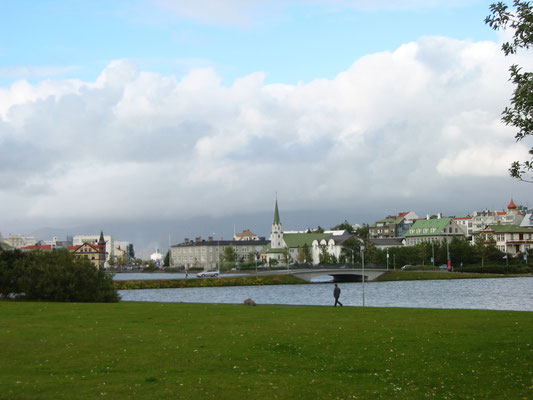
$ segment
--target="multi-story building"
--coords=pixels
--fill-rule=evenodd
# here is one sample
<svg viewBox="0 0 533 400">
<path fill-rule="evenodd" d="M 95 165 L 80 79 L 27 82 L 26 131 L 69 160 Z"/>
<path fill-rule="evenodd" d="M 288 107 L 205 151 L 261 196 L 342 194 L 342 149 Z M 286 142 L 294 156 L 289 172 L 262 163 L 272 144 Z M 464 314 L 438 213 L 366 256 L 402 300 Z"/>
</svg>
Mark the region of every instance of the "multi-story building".
<svg viewBox="0 0 533 400">
<path fill-rule="evenodd" d="M 512 199 L 511 200 L 507 207 L 507 211 L 492 211 L 486 210 L 479 212 L 476 211 L 472 213 L 472 229 L 471 234 L 474 234 L 483 230 L 490 225 L 512 225 L 519 226 L 524 218 L 524 215 L 521 210 L 524 207 L 518 207 Z"/>
<path fill-rule="evenodd" d="M 487 243 L 492 238 L 496 241 L 496 245 L 499 250 L 507 254 L 514 256 L 521 254 L 526 253 L 531 249 L 533 249 L 533 229 L 511 225 L 498 225 L 491 225 L 474 235 L 478 236 L 481 235 Z"/>
<path fill-rule="evenodd" d="M 85 242 L 79 245 L 74 245 L 69 248 L 69 250 L 75 257 L 87 259 L 91 261 L 96 267 L 100 269 L 105 267 L 106 257 L 106 243 L 104 238 L 103 233 L 101 233 L 98 241 L 96 244 L 88 242 Z"/>
<path fill-rule="evenodd" d="M 380 239 L 389 238 L 404 237 L 407 232 L 414 222 L 419 217 L 412 211 L 410 212 L 404 212 L 400 213 L 396 216 L 389 216 L 381 220 L 376 221 L 376 223 L 369 227 L 369 239 Z"/>
<path fill-rule="evenodd" d="M 406 235 L 406 245 L 409 246 L 425 242 L 443 241 L 450 242 L 453 237 L 466 237 L 466 232 L 463 227 L 457 224 L 452 218 L 448 217 L 442 218 L 443 217 L 429 218 L 416 221 L 410 228 Z"/>
<path fill-rule="evenodd" d="M 104 236 L 106 251 L 106 262 L 112 257 L 115 259 L 120 256 L 124 254 L 124 252 L 133 259 L 134 255 L 133 245 L 128 242 L 124 241 L 116 241 L 113 237 L 109 235 Z M 99 235 L 77 235 L 73 237 L 72 246 L 78 246 L 84 243 L 98 244 L 100 237 Z"/>
<path fill-rule="evenodd" d="M 465 231 L 467 237 L 471 237 L 473 232 L 472 217 L 470 216 L 467 216 L 463 217 L 454 217 L 453 220 L 459 225 L 463 227 L 463 231 Z"/>
<path fill-rule="evenodd" d="M 31 236 L 25 236 L 20 234 L 12 235 L 14 234 L 9 234 L 7 239 L 5 239 L 5 242 L 10 246 L 17 249 L 21 249 L 23 247 L 34 245 L 36 245 L 38 241 L 35 237 Z"/>
<path fill-rule="evenodd" d="M 176 267 L 182 266 L 187 269 L 192 268 L 215 269 L 221 265 L 222 256 L 226 247 L 231 246 L 236 253 L 238 262 L 255 261 L 262 250 L 269 242 L 265 240 L 223 240 L 225 239 L 216 240 L 212 237 L 208 237 L 208 239 L 203 241 L 201 237 L 197 237 L 194 241 L 186 238 L 183 243 L 171 246 L 170 251 L 170 265 Z"/>
</svg>

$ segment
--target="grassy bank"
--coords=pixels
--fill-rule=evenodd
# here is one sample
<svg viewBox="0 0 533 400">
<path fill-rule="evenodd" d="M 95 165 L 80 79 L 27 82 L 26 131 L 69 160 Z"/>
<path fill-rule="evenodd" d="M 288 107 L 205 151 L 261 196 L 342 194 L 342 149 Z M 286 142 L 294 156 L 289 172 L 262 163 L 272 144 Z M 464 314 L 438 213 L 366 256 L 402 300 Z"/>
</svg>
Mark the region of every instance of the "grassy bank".
<svg viewBox="0 0 533 400">
<path fill-rule="evenodd" d="M 287 284 L 304 284 L 309 282 L 302 279 L 289 275 L 272 275 L 270 276 L 262 276 L 258 277 L 244 276 L 217 278 L 191 279 L 158 280 L 116 281 L 112 282 L 117 290 L 141 289 L 176 288 L 211 287 L 234 286 L 274 285 Z"/>
<path fill-rule="evenodd" d="M 469 279 L 492 278 L 497 278 L 510 277 L 514 275 L 467 273 L 462 273 L 443 271 L 388 271 L 374 281 L 388 281 L 411 280 L 429 280 L 452 279 Z"/>
<path fill-rule="evenodd" d="M 502 312 L 490 311 L 266 306 L 250 307 L 245 306 L 156 303 L 80 304 L 0 302 L 0 342 L 0 399 L 124 399 L 131 398 L 154 399 L 319 399 L 480 399 L 517 399 L 532 398 L 532 346 L 533 314 L 525 312 Z"/>
</svg>

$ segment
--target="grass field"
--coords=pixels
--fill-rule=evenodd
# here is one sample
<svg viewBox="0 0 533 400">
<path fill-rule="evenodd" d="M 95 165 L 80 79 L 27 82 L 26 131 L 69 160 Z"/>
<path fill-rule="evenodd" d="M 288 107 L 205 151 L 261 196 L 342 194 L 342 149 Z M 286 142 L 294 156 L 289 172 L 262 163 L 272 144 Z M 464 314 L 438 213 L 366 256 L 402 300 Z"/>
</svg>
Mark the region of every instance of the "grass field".
<svg viewBox="0 0 533 400">
<path fill-rule="evenodd" d="M 533 399 L 533 313 L 496 311 L 331 307 L 306 307 L 141 303 L 88 304 L 33 303 L 2 301 L 0 305 L 0 399 L 205 399 L 428 399 Z"/>
</svg>

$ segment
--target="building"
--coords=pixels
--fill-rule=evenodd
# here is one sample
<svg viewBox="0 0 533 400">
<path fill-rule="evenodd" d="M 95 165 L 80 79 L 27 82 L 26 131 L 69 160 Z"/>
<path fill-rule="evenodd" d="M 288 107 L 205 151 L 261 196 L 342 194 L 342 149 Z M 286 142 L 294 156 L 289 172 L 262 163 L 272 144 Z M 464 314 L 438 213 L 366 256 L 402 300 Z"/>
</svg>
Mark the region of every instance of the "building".
<svg viewBox="0 0 533 400">
<path fill-rule="evenodd" d="M 306 246 L 311 250 L 313 241 L 324 239 L 332 235 L 333 231 L 321 233 L 313 232 L 302 232 L 296 231 L 284 232 L 279 215 L 278 203 L 276 198 L 274 214 L 274 217 L 271 229 L 270 242 L 263 250 L 261 256 L 261 260 L 270 264 L 273 262 L 278 263 L 282 263 L 286 262 L 290 264 L 298 262 L 307 263 L 313 260 L 299 260 L 302 247 Z"/>
<path fill-rule="evenodd" d="M 262 239 L 248 229 L 246 230 L 245 230 L 241 233 L 235 233 L 234 236 L 233 240 L 238 241 L 244 241 L 257 240 L 255 241 Z"/>
<path fill-rule="evenodd" d="M 444 241 L 450 243 L 453 237 L 466 237 L 466 232 L 463 227 L 457 224 L 452 218 L 448 217 L 442 218 L 443 217 L 431 218 L 427 217 L 427 219 L 415 221 L 409 230 L 406 235 L 406 245 L 410 246 L 425 242 Z"/>
<path fill-rule="evenodd" d="M 404 212 L 400 213 L 396 216 L 389 216 L 381 220 L 376 221 L 376 223 L 369 227 L 369 239 L 378 239 L 391 238 L 404 237 L 407 232 L 414 222 L 418 217 L 414 212 L 410 211 L 411 212 Z"/>
<path fill-rule="evenodd" d="M 473 232 L 472 217 L 470 216 L 467 216 L 463 217 L 454 217 L 453 219 L 458 225 L 462 226 L 464 232 L 465 231 L 466 232 L 466 236 L 470 238 L 472 236 Z"/>
<path fill-rule="evenodd" d="M 320 263 L 320 256 L 322 253 L 322 251 L 326 251 L 330 256 L 334 257 L 338 261 L 341 255 L 344 242 L 349 239 L 354 238 L 358 239 L 362 242 L 362 240 L 357 238 L 359 236 L 352 234 L 342 233 L 344 234 L 332 234 L 325 238 L 313 240 L 311 248 L 312 250 L 312 262 L 315 266 Z"/>
<path fill-rule="evenodd" d="M 44 251 L 52 251 L 54 248 L 54 246 L 44 244 L 46 245 L 31 245 L 23 247 L 20 250 L 24 252 L 33 251 L 39 251 L 37 250 Z"/>
<path fill-rule="evenodd" d="M 133 258 L 134 254 L 133 245 L 126 241 L 116 241 L 113 237 L 109 235 L 105 235 L 104 237 L 106 248 L 106 261 L 108 261 L 112 256 L 115 260 L 126 252 L 129 258 Z M 98 244 L 100 237 L 99 235 L 77 235 L 73 237 L 72 246 L 78 246 L 87 243 Z"/>
<path fill-rule="evenodd" d="M 75 257 L 87 259 L 91 261 L 96 267 L 100 269 L 105 267 L 106 257 L 106 243 L 104 237 L 103 232 L 101 232 L 98 242 L 96 244 L 88 242 L 85 242 L 79 245 L 74 245 L 69 248 L 69 250 Z"/>
<path fill-rule="evenodd" d="M 263 239 L 257 240 L 214 240 L 212 236 L 205 240 L 200 237 L 196 237 L 194 241 L 185 238 L 184 242 L 170 247 L 170 265 L 174 267 L 178 267 L 182 266 L 186 269 L 193 268 L 202 268 L 205 270 L 216 269 L 220 264 L 225 247 L 232 246 L 237 255 L 237 262 L 245 262 L 256 261 L 262 250 L 269 242 Z"/>
<path fill-rule="evenodd" d="M 10 234 L 9 234 L 7 239 L 5 239 L 5 242 L 10 246 L 16 249 L 20 249 L 24 247 L 32 245 L 36 245 L 38 241 L 35 237 L 31 236 L 26 236 L 19 234 L 14 235 Z"/>
<path fill-rule="evenodd" d="M 496 242 L 496 247 L 501 251 L 507 254 L 514 256 L 528 252 L 531 249 L 533 249 L 533 229 L 529 228 L 510 225 L 498 225 L 491 225 L 476 234 L 476 236 L 481 235 L 487 243 L 492 237 Z"/>
<path fill-rule="evenodd" d="M 524 218 L 524 215 L 521 210 L 525 208 L 524 207 L 516 205 L 512 199 L 511 200 L 506 211 L 492 211 L 486 210 L 479 212 L 476 211 L 472 213 L 472 228 L 471 235 L 472 235 L 483 230 L 490 225 L 511 225 L 520 226 Z"/>
</svg>

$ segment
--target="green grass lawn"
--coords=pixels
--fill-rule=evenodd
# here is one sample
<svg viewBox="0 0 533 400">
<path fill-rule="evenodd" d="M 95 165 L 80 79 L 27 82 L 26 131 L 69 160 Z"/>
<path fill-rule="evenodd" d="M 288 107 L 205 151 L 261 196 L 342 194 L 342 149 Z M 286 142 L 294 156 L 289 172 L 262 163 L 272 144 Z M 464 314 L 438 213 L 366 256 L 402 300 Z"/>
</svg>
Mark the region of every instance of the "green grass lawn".
<svg viewBox="0 0 533 400">
<path fill-rule="evenodd" d="M 533 399 L 533 313 L 494 311 L 335 307 L 309 307 L 218 305 L 159 303 L 75 304 L 15 302 L 1 301 L 0 306 L 0 399 L 205 399 L 428 399 Z"/>
</svg>

